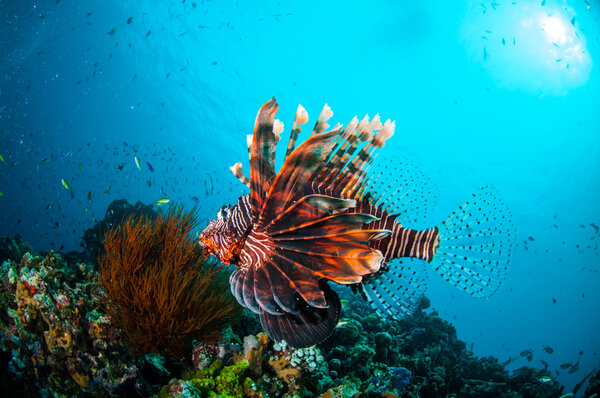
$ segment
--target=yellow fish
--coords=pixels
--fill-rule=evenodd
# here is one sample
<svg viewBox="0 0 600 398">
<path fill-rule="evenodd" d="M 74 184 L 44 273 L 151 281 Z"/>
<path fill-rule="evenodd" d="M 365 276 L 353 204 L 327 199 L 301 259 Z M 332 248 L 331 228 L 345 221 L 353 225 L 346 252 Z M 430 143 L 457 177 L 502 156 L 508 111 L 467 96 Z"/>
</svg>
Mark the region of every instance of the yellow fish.
<svg viewBox="0 0 600 398">
<path fill-rule="evenodd" d="M 75 197 L 74 196 L 73 192 L 71 188 L 68 184 L 65 179 L 61 179 L 61 182 L 64 188 L 70 193 L 71 197 Z"/>
<path fill-rule="evenodd" d="M 157 200 L 155 204 L 157 205 L 155 206 L 161 206 L 170 202 L 170 199 L 166 198 L 161 198 Z"/>
<path fill-rule="evenodd" d="M 71 189 L 69 185 L 68 184 L 65 179 L 61 179 L 62 184 L 65 189 L 70 191 Z"/>
</svg>

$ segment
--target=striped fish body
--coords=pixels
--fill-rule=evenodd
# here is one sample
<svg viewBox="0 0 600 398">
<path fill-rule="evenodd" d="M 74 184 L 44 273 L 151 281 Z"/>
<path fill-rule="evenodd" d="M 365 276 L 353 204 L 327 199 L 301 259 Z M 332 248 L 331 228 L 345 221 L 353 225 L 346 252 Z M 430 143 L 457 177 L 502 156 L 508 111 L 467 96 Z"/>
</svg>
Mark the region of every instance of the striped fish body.
<svg viewBox="0 0 600 398">
<path fill-rule="evenodd" d="M 497 288 L 507 263 L 506 251 L 497 254 L 497 248 L 505 249 L 509 242 L 510 222 L 481 227 L 481 223 L 464 224 L 466 210 L 471 209 L 470 216 L 488 216 L 487 210 L 497 210 L 498 206 L 481 205 L 480 196 L 464 205 L 439 227 L 417 230 L 405 227 L 401 221 L 410 220 L 402 206 L 415 202 L 399 200 L 408 197 L 422 199 L 413 178 L 402 179 L 398 185 L 409 190 L 377 193 L 381 180 L 366 175 L 376 153 L 394 133 L 394 123 L 389 120 L 382 124 L 378 118 L 353 119 L 345 128 L 339 125 L 328 131 L 327 119 L 333 114 L 326 105 L 316 123 L 310 138 L 295 148 L 296 139 L 308 116 L 299 105 L 283 165 L 277 173 L 274 166 L 275 150 L 283 124 L 274 119 L 278 104 L 273 99 L 263 106 L 257 116 L 254 133 L 249 141 L 250 178 L 244 177 L 239 162 L 230 169 L 250 190 L 250 195 L 242 196 L 234 206 L 223 207 L 216 218 L 199 236 L 206 255 L 213 254 L 222 261 L 237 266 L 230 278 L 231 289 L 239 303 L 258 314 L 264 328 L 273 340 L 285 340 L 294 347 L 311 346 L 327 338 L 336 326 L 341 308 L 338 296 L 328 285 L 328 281 L 355 286 L 378 312 L 399 318 L 414 311 L 424 292 L 423 270 L 417 271 L 411 260 L 432 264 L 447 280 L 471 294 L 485 296 Z M 453 249 L 466 236 L 469 248 L 475 248 L 475 256 L 459 254 Z M 397 268 L 390 265 L 397 259 L 403 261 Z M 484 194 L 484 201 L 491 199 Z"/>
</svg>

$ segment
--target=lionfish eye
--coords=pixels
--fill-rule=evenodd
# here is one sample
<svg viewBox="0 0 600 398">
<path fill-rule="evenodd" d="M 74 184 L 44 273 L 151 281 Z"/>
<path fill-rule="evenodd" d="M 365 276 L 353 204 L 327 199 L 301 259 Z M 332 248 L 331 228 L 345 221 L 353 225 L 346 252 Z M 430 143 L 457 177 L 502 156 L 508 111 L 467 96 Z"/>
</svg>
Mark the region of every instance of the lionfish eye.
<svg viewBox="0 0 600 398">
<path fill-rule="evenodd" d="M 227 207 L 223 207 L 218 211 L 217 216 L 217 218 L 220 220 L 227 218 L 229 214 L 229 210 Z"/>
</svg>

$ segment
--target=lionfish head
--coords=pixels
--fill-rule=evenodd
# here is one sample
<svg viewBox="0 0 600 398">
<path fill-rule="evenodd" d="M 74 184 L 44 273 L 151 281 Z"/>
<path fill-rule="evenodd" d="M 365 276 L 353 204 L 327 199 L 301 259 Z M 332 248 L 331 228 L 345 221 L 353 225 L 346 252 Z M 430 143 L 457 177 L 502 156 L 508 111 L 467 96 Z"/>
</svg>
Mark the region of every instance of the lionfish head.
<svg viewBox="0 0 600 398">
<path fill-rule="evenodd" d="M 236 233 L 228 224 L 231 208 L 230 206 L 224 206 L 217 212 L 217 219 L 210 222 L 206 228 L 202 232 L 199 237 L 199 243 L 203 249 L 203 255 L 207 257 L 212 254 L 225 264 L 235 263 L 238 252 L 236 242 Z"/>
</svg>

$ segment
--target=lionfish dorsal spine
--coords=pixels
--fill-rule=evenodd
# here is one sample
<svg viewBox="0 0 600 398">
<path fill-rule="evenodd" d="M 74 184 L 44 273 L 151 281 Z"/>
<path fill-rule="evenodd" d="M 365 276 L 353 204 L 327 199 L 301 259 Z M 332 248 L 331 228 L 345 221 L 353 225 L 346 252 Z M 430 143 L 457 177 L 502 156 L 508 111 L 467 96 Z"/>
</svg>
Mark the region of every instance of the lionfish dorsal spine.
<svg viewBox="0 0 600 398">
<path fill-rule="evenodd" d="M 295 117 L 286 152 L 285 157 L 286 158 L 292 153 L 296 146 L 297 137 L 298 137 L 302 129 L 302 125 L 308 122 L 308 113 L 300 103 L 297 108 Z"/>
<path fill-rule="evenodd" d="M 250 178 L 251 200 L 252 209 L 255 216 L 259 214 L 265 201 L 267 192 L 268 192 L 276 176 L 274 168 L 275 146 L 278 140 L 277 136 L 274 132 L 274 121 L 275 115 L 278 109 L 278 105 L 274 98 L 272 100 L 263 105 L 257 114 L 251 148 L 250 163 Z"/>
<path fill-rule="evenodd" d="M 321 133 L 326 130 L 329 126 L 327 122 L 333 115 L 333 112 L 329 106 L 325 104 L 319 116 L 311 134 L 311 138 L 312 137 Z"/>
<path fill-rule="evenodd" d="M 229 170 L 237 177 L 240 182 L 249 188 L 250 186 L 250 182 L 249 178 L 245 176 L 242 170 L 242 164 L 243 163 L 239 162 L 229 167 Z"/>
</svg>

